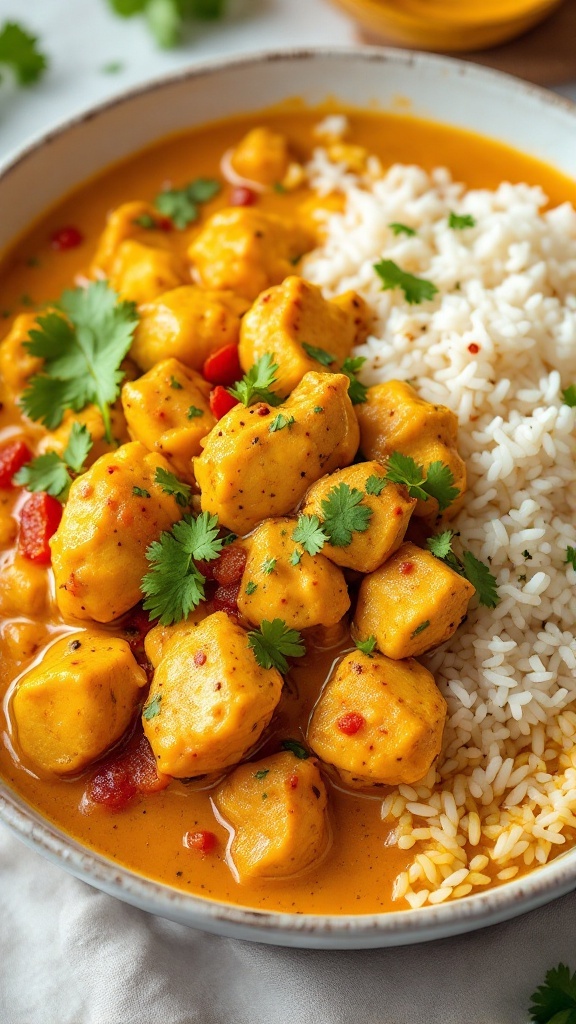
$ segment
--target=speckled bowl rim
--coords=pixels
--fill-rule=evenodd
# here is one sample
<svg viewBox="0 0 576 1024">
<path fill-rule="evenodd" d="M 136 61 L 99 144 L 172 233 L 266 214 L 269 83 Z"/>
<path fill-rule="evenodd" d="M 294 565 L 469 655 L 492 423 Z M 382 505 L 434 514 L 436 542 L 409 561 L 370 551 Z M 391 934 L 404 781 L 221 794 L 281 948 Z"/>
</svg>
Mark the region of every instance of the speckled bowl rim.
<svg viewBox="0 0 576 1024">
<path fill-rule="evenodd" d="M 194 928 L 248 940 L 294 947 L 334 949 L 370 948 L 418 943 L 463 933 L 507 920 L 536 908 L 576 888 L 576 849 L 569 850 L 548 864 L 500 886 L 455 901 L 416 909 L 364 915 L 328 915 L 294 914 L 255 910 L 194 896 L 142 876 L 89 849 L 52 824 L 0 779 L 0 820 L 29 847 L 83 881 L 138 908 Z M 154 78 L 146 84 L 128 89 L 39 135 L 0 164 L 0 183 L 38 150 L 77 126 L 139 96 L 224 69 L 258 66 L 263 62 L 297 62 L 348 58 L 387 65 L 435 67 L 477 80 L 479 88 L 492 85 L 528 98 L 541 109 L 562 109 L 576 125 L 576 105 L 569 100 L 504 74 L 451 58 L 396 49 L 365 47 L 319 47 L 311 49 L 286 49 L 196 62 L 191 68 Z"/>
</svg>

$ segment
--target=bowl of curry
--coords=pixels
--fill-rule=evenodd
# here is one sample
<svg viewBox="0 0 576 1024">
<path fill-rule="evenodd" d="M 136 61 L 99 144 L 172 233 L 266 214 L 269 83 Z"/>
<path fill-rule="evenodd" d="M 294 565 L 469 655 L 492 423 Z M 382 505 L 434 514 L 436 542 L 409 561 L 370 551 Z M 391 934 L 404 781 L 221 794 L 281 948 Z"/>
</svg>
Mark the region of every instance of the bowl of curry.
<svg viewBox="0 0 576 1024">
<path fill-rule="evenodd" d="M 557 99 L 490 72 L 439 58 L 371 50 L 279 54 L 208 64 L 120 97 L 38 141 L 6 166 L 0 178 L 3 205 L 0 370 L 0 685 L 3 693 L 0 817 L 26 841 L 93 885 L 148 910 L 208 930 L 271 942 L 322 947 L 374 946 L 418 941 L 494 923 L 570 890 L 575 879 L 573 783 L 576 717 L 570 708 L 576 642 L 564 622 L 575 563 L 568 524 L 550 538 L 529 516 L 547 516 L 546 486 L 571 488 L 573 279 L 576 256 L 573 109 Z M 524 401 L 555 421 L 533 450 L 513 431 Z M 554 376 L 528 399 L 527 336 L 538 338 L 532 356 Z M 562 327 L 563 351 L 544 336 L 553 316 Z M 546 253 L 553 285 L 543 277 L 531 248 Z M 550 298 L 544 318 L 534 294 Z M 516 364 L 519 398 L 510 397 Z"/>
</svg>

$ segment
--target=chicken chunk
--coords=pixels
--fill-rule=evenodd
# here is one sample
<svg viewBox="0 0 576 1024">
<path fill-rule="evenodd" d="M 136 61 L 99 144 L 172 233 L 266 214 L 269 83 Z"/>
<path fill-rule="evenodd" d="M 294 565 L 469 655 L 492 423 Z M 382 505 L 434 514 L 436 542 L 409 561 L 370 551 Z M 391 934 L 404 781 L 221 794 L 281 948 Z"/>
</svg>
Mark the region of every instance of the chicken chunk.
<svg viewBox="0 0 576 1024">
<path fill-rule="evenodd" d="M 118 250 L 124 241 L 133 240 L 159 249 L 170 250 L 171 246 L 167 235 L 156 227 L 162 215 L 148 202 L 136 200 L 122 204 L 109 214 L 105 228 L 99 239 L 97 248 L 90 268 L 91 276 L 109 276 Z"/>
<path fill-rule="evenodd" d="M 242 367 L 247 372 L 265 353 L 270 352 L 279 368 L 276 374 L 276 390 L 281 394 L 287 394 L 294 389 L 306 372 L 323 370 L 338 371 L 354 345 L 365 339 L 367 319 L 365 302 L 355 293 L 348 293 L 332 301 L 324 299 L 319 288 L 293 275 L 260 295 L 242 321 L 240 336 L 239 354 Z M 311 354 L 312 349 L 319 349 L 318 358 Z"/>
<path fill-rule="evenodd" d="M 189 634 L 207 615 L 206 605 L 203 601 L 199 606 L 191 611 L 186 619 L 170 625 L 156 624 L 146 635 L 144 642 L 145 653 L 152 667 L 156 668 L 172 643 Z"/>
<path fill-rule="evenodd" d="M 191 244 L 188 254 L 206 288 L 229 289 L 252 301 L 266 288 L 279 283 L 293 271 L 293 262 L 313 246 L 314 240 L 298 222 L 270 213 L 265 213 L 253 208 L 229 208 L 212 215 Z"/>
<path fill-rule="evenodd" d="M 5 396 L 13 401 L 19 396 L 24 389 L 30 377 L 40 372 L 44 361 L 39 357 L 31 355 L 27 350 L 24 343 L 29 339 L 30 332 L 37 324 L 37 314 L 24 313 L 16 317 L 8 333 L 0 345 L 0 379 Z"/>
<path fill-rule="evenodd" d="M 375 635 L 378 648 L 390 658 L 399 659 L 418 656 L 450 639 L 465 616 L 469 602 L 476 589 L 465 579 L 429 552 L 406 542 L 381 568 L 365 577 L 361 583 L 354 620 L 354 629 L 361 640 Z"/>
<path fill-rule="evenodd" d="M 109 275 L 109 284 L 124 299 L 140 304 L 151 302 L 167 291 L 176 288 L 185 282 L 188 276 L 186 265 L 179 255 L 173 251 L 148 245 L 131 239 L 121 242 L 111 263 Z"/>
<path fill-rule="evenodd" d="M 371 572 L 383 563 L 402 543 L 417 500 L 410 498 L 404 487 L 385 482 L 381 492 L 377 493 L 386 472 L 379 462 L 367 462 L 353 465 L 322 478 L 312 486 L 306 494 L 302 511 L 308 515 L 317 515 L 321 521 L 325 516 L 324 504 L 335 489 L 343 485 L 364 494 L 360 505 L 371 508 L 372 512 L 365 531 L 353 531 L 350 542 L 340 547 L 328 542 L 322 549 L 322 554 L 338 565 L 366 573 Z"/>
<path fill-rule="evenodd" d="M 257 626 L 265 619 L 281 618 L 289 627 L 300 630 L 320 626 L 331 627 L 337 624 L 348 610 L 350 603 L 346 583 L 342 572 L 321 554 L 312 557 L 300 549 L 291 537 L 297 524 L 295 518 L 268 519 L 258 526 L 245 543 L 248 555 L 238 597 L 238 608 L 242 616 L 250 623 Z M 299 559 L 295 565 L 293 558 L 295 552 Z"/>
<path fill-rule="evenodd" d="M 92 447 L 89 452 L 86 461 L 86 465 L 91 465 L 99 458 L 110 451 L 112 446 L 107 441 L 105 435 L 105 427 L 101 411 L 92 403 L 79 412 L 66 409 L 61 424 L 53 431 L 48 431 L 42 439 L 38 446 L 38 455 L 54 450 L 61 456 L 68 444 L 74 423 L 86 427 L 92 440 Z M 120 444 L 126 443 L 129 439 L 126 421 L 120 403 L 116 403 L 110 409 L 110 415 L 112 435 L 115 441 Z"/>
<path fill-rule="evenodd" d="M 215 612 L 168 646 L 155 671 L 148 701 L 143 714 L 143 726 L 162 773 L 181 778 L 217 772 L 241 760 L 256 742 L 267 725 L 280 698 L 283 682 L 278 670 L 261 668 L 248 644 L 246 632 L 223 612 Z"/>
<path fill-rule="evenodd" d="M 308 733 L 308 742 L 315 753 L 325 762 L 334 766 L 344 782 L 353 788 L 416 782 L 425 776 L 440 751 L 446 712 L 446 703 L 429 671 L 413 659 L 401 662 L 393 661 L 380 654 L 368 656 L 356 651 L 345 656 L 334 670 L 313 712 Z"/>
<path fill-rule="evenodd" d="M 206 439 L 203 454 L 195 460 L 194 470 L 201 493 L 202 509 L 218 514 L 221 524 L 240 535 L 254 528 L 264 517 L 284 515 L 292 511 L 301 501 L 308 486 L 324 474 L 352 462 L 358 445 L 358 425 L 348 394 L 348 378 L 339 374 L 308 373 L 284 404 L 273 409 L 261 402 L 247 408 L 239 404 L 222 418 Z M 282 429 L 271 429 L 280 414 L 287 423 Z"/>
<path fill-rule="evenodd" d="M 432 463 L 439 461 L 449 466 L 454 478 L 454 486 L 461 492 L 442 515 L 445 520 L 452 519 L 461 507 L 466 487 L 466 467 L 457 450 L 457 437 L 458 425 L 456 415 L 445 406 L 432 404 L 423 400 L 409 384 L 402 381 L 393 380 L 388 382 L 369 388 L 367 401 L 356 408 L 361 434 L 360 446 L 365 458 L 385 462 L 391 453 L 397 451 L 410 456 L 427 470 Z M 425 501 L 419 500 L 413 515 L 430 519 L 438 515 L 438 503 L 433 497 Z"/>
<path fill-rule="evenodd" d="M 136 662 L 126 640 L 84 632 L 57 641 L 47 652 L 39 664 L 23 676 L 18 685 L 13 702 L 13 709 L 19 745 L 26 756 L 45 771 L 63 775 L 80 771 L 100 756 L 121 737 L 129 725 L 143 688 L 147 681 L 145 672 Z"/>
<path fill-rule="evenodd" d="M 150 451 L 155 451 L 162 455 L 170 462 L 178 476 L 191 483 L 195 483 L 191 458 L 201 453 L 201 441 L 210 431 L 216 422 L 209 405 L 210 386 L 199 374 L 172 358 L 161 362 L 135 381 L 124 384 L 122 391 L 122 403 L 131 438 L 140 442 Z"/>
<path fill-rule="evenodd" d="M 262 878 L 288 878 L 304 872 L 320 859 L 328 848 L 330 837 L 327 815 L 327 793 L 314 759 L 300 760 L 289 752 L 277 754 L 239 767 L 218 787 L 214 798 L 218 810 L 235 832 L 230 853 L 241 883 Z"/>
<path fill-rule="evenodd" d="M 167 494 L 155 480 L 156 469 L 170 470 L 170 466 L 161 456 L 149 453 L 139 442 L 132 442 L 103 457 L 72 484 L 61 522 L 51 541 L 52 562 L 55 578 L 57 603 L 64 617 L 109 622 L 133 607 L 141 597 L 140 582 L 148 567 L 145 554 L 147 546 L 181 518 L 182 512 L 173 495 Z"/>
<path fill-rule="evenodd" d="M 3 564 L 0 576 L 0 613 L 7 616 L 20 615 L 34 617 L 44 615 L 49 605 L 49 586 L 46 567 L 35 564 L 21 555 L 17 553 L 9 565 Z"/>
<path fill-rule="evenodd" d="M 244 136 L 233 151 L 231 159 L 233 168 L 240 176 L 258 183 L 269 186 L 282 182 L 288 170 L 290 162 L 290 156 L 287 139 L 282 135 L 264 127 L 259 127 L 251 130 Z"/>
<path fill-rule="evenodd" d="M 154 301 L 143 305 L 139 310 L 140 320 L 135 332 L 130 354 L 141 369 L 147 371 L 161 360 L 172 357 L 194 370 L 200 371 L 207 357 L 225 345 L 237 343 L 240 329 L 240 318 L 248 306 L 247 302 L 229 292 L 205 291 L 193 285 L 186 285 L 165 293 Z"/>
</svg>

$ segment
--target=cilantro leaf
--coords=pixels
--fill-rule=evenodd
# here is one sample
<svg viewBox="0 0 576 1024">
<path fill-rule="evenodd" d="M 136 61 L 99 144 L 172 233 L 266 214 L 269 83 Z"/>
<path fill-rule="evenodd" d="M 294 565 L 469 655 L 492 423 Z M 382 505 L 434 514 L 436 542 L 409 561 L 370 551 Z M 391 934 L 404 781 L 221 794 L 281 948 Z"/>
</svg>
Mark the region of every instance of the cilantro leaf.
<svg viewBox="0 0 576 1024">
<path fill-rule="evenodd" d="M 159 620 L 161 625 L 168 625 L 186 618 L 192 609 L 205 598 L 205 578 L 195 564 L 195 560 L 210 561 L 217 557 L 222 547 L 222 541 L 218 537 L 217 517 L 204 512 L 195 519 L 188 515 L 175 525 L 171 532 L 163 532 L 159 540 L 152 543 L 145 552 L 150 565 L 148 573 L 142 578 L 141 589 L 146 598 L 143 607 Z"/>
<path fill-rule="evenodd" d="M 421 633 L 430 626 L 430 620 L 425 620 L 417 626 L 414 630 L 411 635 L 411 639 L 413 639 Z"/>
<path fill-rule="evenodd" d="M 176 540 L 181 544 L 184 551 L 196 560 L 209 561 L 217 558 L 223 546 L 222 541 L 218 536 L 218 517 L 205 511 L 196 517 L 186 516 L 173 526 L 172 532 Z"/>
<path fill-rule="evenodd" d="M 189 420 L 200 417 L 204 416 L 204 411 L 201 409 L 191 404 L 187 412 L 187 417 Z"/>
<path fill-rule="evenodd" d="M 269 390 L 276 381 L 277 364 L 273 362 L 273 355 L 265 353 L 250 369 L 238 383 L 228 390 L 230 394 L 247 407 L 259 401 L 265 402 L 272 406 L 280 405 L 282 401 L 280 397 Z"/>
<path fill-rule="evenodd" d="M 261 570 L 264 574 L 268 575 L 272 574 L 276 566 L 276 558 L 269 558 L 262 563 Z"/>
<path fill-rule="evenodd" d="M 138 497 L 149 499 L 151 498 L 150 492 L 145 489 L 138 486 L 133 486 L 133 496 Z"/>
<path fill-rule="evenodd" d="M 366 481 L 365 489 L 367 494 L 379 496 L 387 483 L 386 477 L 381 477 L 373 473 Z"/>
<path fill-rule="evenodd" d="M 172 375 L 170 378 L 170 386 L 172 389 L 181 390 L 183 389 L 183 385 Z"/>
<path fill-rule="evenodd" d="M 384 259 L 374 265 L 374 268 L 381 280 L 383 290 L 392 290 L 398 288 L 403 291 L 406 301 L 410 304 L 417 304 L 427 300 L 431 300 L 438 293 L 438 288 L 431 282 L 404 271 L 393 261 Z"/>
<path fill-rule="evenodd" d="M 291 739 L 287 739 L 282 741 L 281 745 L 282 749 L 292 752 L 294 756 L 301 760 L 305 760 L 310 757 L 310 753 L 299 741 Z"/>
<path fill-rule="evenodd" d="M 167 189 L 159 193 L 154 200 L 155 207 L 164 215 L 170 218 L 178 229 L 182 230 L 198 219 L 199 213 L 198 205 L 214 197 L 221 189 L 220 183 L 214 179 L 199 178 L 178 189 Z M 161 3 L 165 0 L 156 0 Z"/>
<path fill-rule="evenodd" d="M 435 461 L 428 466 L 425 482 L 423 486 L 427 494 L 438 502 L 439 509 L 440 513 L 450 506 L 458 496 L 460 492 L 459 489 L 454 487 L 454 477 L 449 467 L 440 461 Z"/>
<path fill-rule="evenodd" d="M 245 593 L 249 596 L 255 593 L 258 588 L 258 584 L 253 581 L 248 581 L 245 589 Z"/>
<path fill-rule="evenodd" d="M 292 539 L 300 543 L 306 552 L 312 556 L 318 554 L 322 549 L 328 538 L 323 531 L 318 516 L 313 515 L 299 514 L 297 525 L 292 534 Z"/>
<path fill-rule="evenodd" d="M 22 26 L 15 22 L 5 22 L 0 31 L 0 64 L 9 66 L 12 70 L 18 83 L 25 86 L 37 81 L 47 69 L 47 58 L 37 47 L 38 38 L 25 30 Z"/>
<path fill-rule="evenodd" d="M 355 640 L 355 647 L 363 653 L 369 657 L 373 657 L 373 652 L 376 645 L 376 638 L 374 635 L 370 635 L 367 639 L 363 641 L 359 640 Z"/>
<path fill-rule="evenodd" d="M 74 422 L 72 426 L 68 442 L 63 454 L 63 458 L 68 467 L 77 474 L 83 472 L 84 464 L 93 444 L 92 438 L 85 424 L 81 424 Z"/>
<path fill-rule="evenodd" d="M 254 773 L 253 777 L 257 779 L 258 780 L 263 780 L 269 773 L 269 769 L 260 769 Z"/>
<path fill-rule="evenodd" d="M 451 544 L 453 536 L 453 531 L 449 529 L 428 539 L 427 544 L 430 551 L 438 558 L 444 560 L 451 552 Z"/>
<path fill-rule="evenodd" d="M 570 407 L 576 407 L 576 386 L 572 384 L 567 388 L 562 390 L 562 397 L 563 403 Z"/>
<path fill-rule="evenodd" d="M 409 237 L 415 236 L 417 234 L 416 230 L 402 223 L 398 222 L 393 222 L 388 224 L 389 229 L 393 232 L 394 236 L 398 236 L 403 234 Z"/>
<path fill-rule="evenodd" d="M 567 546 L 566 551 L 566 557 L 565 562 L 566 564 L 570 563 L 576 569 L 576 547 Z"/>
<path fill-rule="evenodd" d="M 145 720 L 149 721 L 156 717 L 160 712 L 160 706 L 162 698 L 162 693 L 158 693 L 144 706 L 142 715 Z"/>
<path fill-rule="evenodd" d="M 302 342 L 302 347 L 309 357 L 327 367 L 336 361 L 336 357 L 324 349 L 315 347 L 304 342 Z"/>
<path fill-rule="evenodd" d="M 373 514 L 373 509 L 366 505 L 360 505 L 364 497 L 363 492 L 344 483 L 332 487 L 327 499 L 322 500 L 321 505 L 323 513 L 323 530 L 332 545 L 340 547 L 348 546 L 351 542 L 353 533 L 366 531 L 369 525 L 369 521 Z"/>
<path fill-rule="evenodd" d="M 292 416 L 286 417 L 283 413 L 279 413 L 270 424 L 269 428 L 269 432 L 275 432 L 283 429 L 287 427 L 290 428 L 295 422 L 295 418 Z"/>
<path fill-rule="evenodd" d="M 532 995 L 532 1004 L 529 1009 L 531 1020 L 537 1024 L 576 1024 L 576 973 L 571 975 L 570 970 L 566 965 L 561 963 L 556 967 L 546 972 L 545 981 Z"/>
<path fill-rule="evenodd" d="M 340 372 L 346 375 L 350 381 L 348 392 L 349 397 L 353 405 L 358 404 L 363 404 L 367 399 L 367 387 L 357 379 L 356 374 L 361 368 L 366 361 L 366 357 L 348 357 L 344 362 L 341 368 Z"/>
<path fill-rule="evenodd" d="M 14 477 L 14 482 L 27 487 L 31 491 L 43 491 L 63 501 L 67 498 L 72 481 L 72 472 L 79 475 L 83 470 L 85 460 L 92 446 L 92 439 L 86 427 L 75 422 L 72 427 L 68 443 L 61 457 L 56 451 L 49 451 L 37 457 L 22 467 Z"/>
<path fill-rule="evenodd" d="M 452 542 L 454 534 L 451 530 L 447 530 L 437 535 L 427 539 L 427 546 L 433 555 L 446 563 L 451 568 L 467 579 L 475 588 L 480 605 L 491 608 L 496 607 L 500 600 L 497 590 L 497 580 L 486 565 L 475 557 L 470 551 L 465 550 L 461 559 L 452 551 Z"/>
<path fill-rule="evenodd" d="M 189 505 L 191 497 L 191 487 L 181 481 L 173 474 L 161 467 L 157 467 L 155 474 L 155 481 L 162 489 L 165 493 L 173 495 L 177 503 L 181 507 L 185 507 Z"/>
<path fill-rule="evenodd" d="M 292 566 L 295 566 L 299 564 L 302 558 L 302 553 L 296 549 L 294 549 L 290 557 L 289 561 Z"/>
<path fill-rule="evenodd" d="M 78 412 L 91 402 L 98 406 L 102 415 L 107 442 L 113 443 L 109 406 L 116 400 L 124 373 L 119 367 L 131 344 L 138 318 L 134 303 L 118 300 L 116 293 L 103 281 L 97 281 L 86 287 L 63 292 L 59 305 L 62 312 L 52 312 L 39 317 L 24 346 L 30 354 L 44 359 L 43 371 L 31 377 L 21 397 L 21 406 L 28 417 L 41 421 L 49 430 L 58 427 L 67 408 Z"/>
<path fill-rule="evenodd" d="M 470 214 L 459 215 L 453 212 L 450 212 L 448 220 L 448 227 L 455 230 L 460 230 L 473 227 L 476 225 L 476 219 Z"/>
<path fill-rule="evenodd" d="M 457 488 L 453 487 L 454 477 L 449 467 L 439 461 L 430 464 L 426 473 L 423 467 L 418 465 L 411 457 L 398 452 L 393 452 L 388 459 L 386 470 L 386 479 L 392 482 L 406 486 L 411 497 L 426 501 L 431 497 L 437 501 L 440 512 L 444 511 L 453 502 L 460 492 Z"/>
<path fill-rule="evenodd" d="M 257 663 L 265 669 L 275 668 L 284 675 L 288 670 L 287 656 L 294 657 L 302 657 L 305 653 L 305 647 L 301 640 L 301 635 L 299 631 L 287 627 L 284 621 L 278 617 L 271 621 L 263 620 L 259 630 L 249 631 L 248 636 L 248 645 L 253 650 Z"/>
</svg>

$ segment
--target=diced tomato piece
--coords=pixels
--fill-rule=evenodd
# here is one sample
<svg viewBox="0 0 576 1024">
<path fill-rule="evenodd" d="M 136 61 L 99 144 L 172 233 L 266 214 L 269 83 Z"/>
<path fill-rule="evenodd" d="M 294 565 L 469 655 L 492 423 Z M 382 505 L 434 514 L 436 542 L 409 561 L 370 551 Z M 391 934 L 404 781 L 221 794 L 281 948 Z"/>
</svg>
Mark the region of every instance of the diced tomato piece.
<svg viewBox="0 0 576 1024">
<path fill-rule="evenodd" d="M 154 756 L 147 738 L 141 733 L 137 733 L 132 739 L 124 752 L 101 765 L 87 786 L 86 796 L 92 803 L 104 805 L 111 810 L 119 811 L 124 809 L 138 793 L 150 793 L 162 790 L 169 784 L 170 779 L 166 776 L 158 773 Z"/>
<path fill-rule="evenodd" d="M 16 486 L 13 482 L 14 475 L 27 463 L 33 458 L 32 453 L 24 441 L 16 441 L 3 446 L 0 450 L 0 488 L 11 488 Z"/>
<path fill-rule="evenodd" d="M 338 719 L 337 724 L 338 728 L 347 736 L 354 736 L 365 724 L 365 719 L 360 713 L 354 712 L 348 712 Z"/>
<path fill-rule="evenodd" d="M 111 762 L 100 769 L 89 783 L 86 792 L 87 798 L 93 803 L 103 805 L 112 810 L 119 811 L 124 809 L 136 795 L 137 789 L 135 782 L 130 777 L 128 772 L 121 762 Z"/>
<path fill-rule="evenodd" d="M 49 541 L 59 525 L 63 511 L 61 503 L 55 498 L 44 492 L 37 492 L 32 494 L 20 510 L 20 531 L 18 545 L 23 556 L 38 564 L 50 565 L 51 555 Z"/>
<path fill-rule="evenodd" d="M 213 832 L 206 830 L 200 830 L 195 832 L 190 831 L 186 832 L 183 841 L 185 846 L 189 849 L 195 849 L 203 853 L 210 853 L 217 847 L 217 838 Z"/>
<path fill-rule="evenodd" d="M 231 189 L 229 199 L 230 205 L 244 207 L 254 205 L 258 197 L 255 191 L 246 186 L 237 186 Z"/>
<path fill-rule="evenodd" d="M 219 584 L 223 587 L 239 582 L 243 574 L 247 558 L 247 553 L 241 546 L 233 544 L 224 548 L 213 565 L 213 576 Z"/>
<path fill-rule="evenodd" d="M 202 373 L 206 380 L 215 385 L 230 386 L 242 378 L 243 372 L 239 362 L 238 347 L 235 343 L 222 347 L 207 358 L 202 369 Z"/>
<path fill-rule="evenodd" d="M 55 231 L 51 237 L 51 244 L 52 248 L 58 251 L 66 251 L 80 246 L 84 240 L 83 234 L 74 226 L 67 225 Z"/>
<path fill-rule="evenodd" d="M 138 792 L 143 793 L 155 792 L 165 789 L 169 783 L 169 777 L 158 773 L 156 762 L 152 749 L 145 735 L 141 735 L 132 742 L 131 746 L 121 759 L 121 761 Z"/>
<path fill-rule="evenodd" d="M 226 586 L 219 586 L 215 592 L 213 600 L 214 611 L 223 610 L 229 612 L 237 612 L 237 602 L 240 586 L 240 581 Z"/>
<path fill-rule="evenodd" d="M 209 562 L 202 560 L 195 560 L 196 566 L 202 575 L 204 576 L 205 580 L 213 580 L 214 578 L 213 571 L 215 562 Z"/>
<path fill-rule="evenodd" d="M 210 392 L 210 397 L 209 401 L 211 410 L 216 419 L 220 419 L 236 405 L 238 404 L 238 399 L 234 398 L 224 387 L 219 385 Z"/>
</svg>

